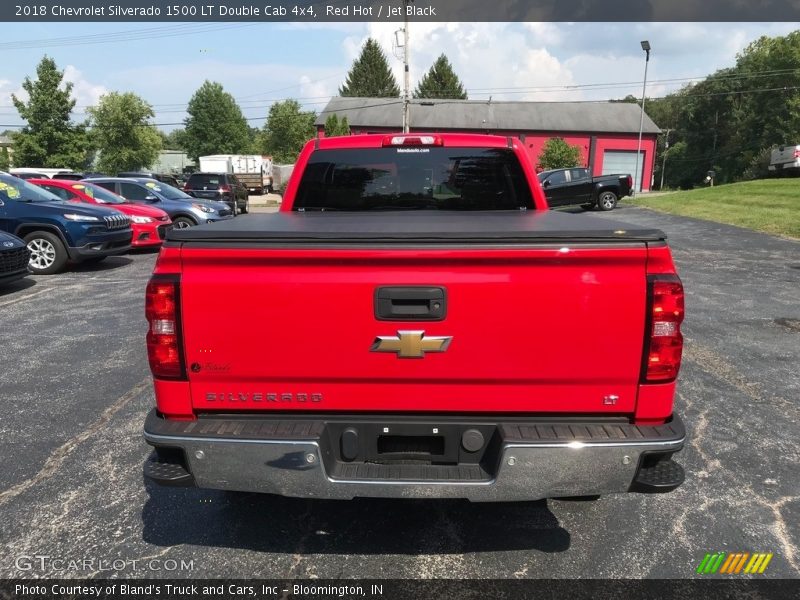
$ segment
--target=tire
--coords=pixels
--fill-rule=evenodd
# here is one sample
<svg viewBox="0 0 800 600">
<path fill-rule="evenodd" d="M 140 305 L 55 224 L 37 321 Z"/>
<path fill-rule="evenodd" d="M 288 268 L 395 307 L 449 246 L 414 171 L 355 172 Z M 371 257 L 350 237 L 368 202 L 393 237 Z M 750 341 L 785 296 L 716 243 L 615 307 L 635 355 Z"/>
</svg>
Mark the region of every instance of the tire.
<svg viewBox="0 0 800 600">
<path fill-rule="evenodd" d="M 249 212 L 249 197 L 248 197 L 245 202 L 244 206 L 240 206 L 239 208 L 240 210 L 240 214 L 248 214 Z"/>
<path fill-rule="evenodd" d="M 188 217 L 180 216 L 173 219 L 173 228 L 178 229 L 188 228 L 197 225 L 195 221 Z"/>
<path fill-rule="evenodd" d="M 35 274 L 54 274 L 60 272 L 66 264 L 68 259 L 68 254 L 64 245 L 60 238 L 55 234 L 45 231 L 35 231 L 25 236 L 24 239 L 28 248 L 32 252 L 29 264 L 30 270 Z"/>
<path fill-rule="evenodd" d="M 613 192 L 608 190 L 604 190 L 598 194 L 597 205 L 600 211 L 608 211 L 612 210 L 616 207 L 618 200 L 617 195 Z"/>
</svg>

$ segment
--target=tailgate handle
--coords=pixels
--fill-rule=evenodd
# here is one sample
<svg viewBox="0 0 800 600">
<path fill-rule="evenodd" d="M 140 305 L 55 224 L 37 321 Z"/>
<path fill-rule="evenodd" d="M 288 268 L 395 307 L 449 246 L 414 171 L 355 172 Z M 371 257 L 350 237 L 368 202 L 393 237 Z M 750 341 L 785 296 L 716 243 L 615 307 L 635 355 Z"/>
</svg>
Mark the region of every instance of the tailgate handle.
<svg viewBox="0 0 800 600">
<path fill-rule="evenodd" d="M 379 320 L 398 321 L 439 321 L 444 319 L 446 315 L 446 289 L 439 287 L 416 287 L 380 287 L 376 289 L 374 303 L 375 318 Z"/>
</svg>

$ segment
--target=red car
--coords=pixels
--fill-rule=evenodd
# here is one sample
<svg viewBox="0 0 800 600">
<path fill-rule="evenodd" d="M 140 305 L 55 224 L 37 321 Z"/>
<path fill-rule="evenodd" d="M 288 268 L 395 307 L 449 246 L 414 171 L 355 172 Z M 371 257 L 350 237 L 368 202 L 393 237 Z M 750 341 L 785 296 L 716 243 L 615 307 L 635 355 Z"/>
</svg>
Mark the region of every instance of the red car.
<svg viewBox="0 0 800 600">
<path fill-rule="evenodd" d="M 115 209 L 130 217 L 133 231 L 132 247 L 147 247 L 160 245 L 172 225 L 169 215 L 161 209 L 128 202 L 124 199 L 102 187 L 88 182 L 78 182 L 69 180 L 47 179 L 31 179 L 30 182 L 41 187 L 67 201 L 90 203 Z"/>
</svg>

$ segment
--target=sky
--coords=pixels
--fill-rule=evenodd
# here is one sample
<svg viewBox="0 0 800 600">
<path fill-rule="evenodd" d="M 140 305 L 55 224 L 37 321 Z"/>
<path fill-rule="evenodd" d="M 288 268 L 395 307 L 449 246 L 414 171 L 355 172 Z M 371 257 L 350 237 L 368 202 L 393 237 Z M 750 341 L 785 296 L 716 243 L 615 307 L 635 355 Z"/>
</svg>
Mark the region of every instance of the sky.
<svg viewBox="0 0 800 600">
<path fill-rule="evenodd" d="M 367 36 L 375 37 L 385 50 L 398 82 L 402 87 L 402 52 L 395 47 L 395 31 L 403 24 L 389 23 L 194 23 L 190 24 L 42 23 L 7 24 L 0 47 L 0 131 L 23 124 L 11 103 L 11 94 L 26 96 L 20 87 L 26 76 L 35 77 L 35 67 L 45 54 L 52 56 L 74 86 L 76 120 L 85 118 L 85 109 L 109 91 L 133 91 L 154 106 L 156 123 L 167 132 L 181 125 L 189 99 L 205 79 L 220 82 L 238 101 L 251 126 L 262 127 L 271 102 L 296 97 L 306 109 L 320 111 L 342 83 Z M 652 47 L 647 90 L 648 97 L 663 96 L 689 82 L 735 63 L 737 53 L 758 37 L 783 35 L 800 28 L 798 23 L 415 23 L 409 25 L 412 87 L 442 52 L 447 55 L 472 99 L 555 101 L 603 100 L 641 94 L 645 62 L 639 41 L 647 39 Z"/>
</svg>

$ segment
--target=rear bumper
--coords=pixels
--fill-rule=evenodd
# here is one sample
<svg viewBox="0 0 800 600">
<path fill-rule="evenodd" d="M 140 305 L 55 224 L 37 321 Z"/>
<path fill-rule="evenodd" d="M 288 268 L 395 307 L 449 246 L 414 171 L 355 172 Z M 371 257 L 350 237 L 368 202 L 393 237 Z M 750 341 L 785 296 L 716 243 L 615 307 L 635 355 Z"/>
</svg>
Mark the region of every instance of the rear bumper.
<svg viewBox="0 0 800 600">
<path fill-rule="evenodd" d="M 202 417 L 195 421 L 172 421 L 161 418 L 154 410 L 146 417 L 144 439 L 156 449 L 144 468 L 146 477 L 165 485 L 194 485 L 204 488 L 270 493 L 294 497 L 344 499 L 359 497 L 434 498 L 464 498 L 474 501 L 513 501 L 626 492 L 661 492 L 673 490 L 683 481 L 683 470 L 669 458 L 684 445 L 684 426 L 678 417 L 661 426 L 635 426 L 623 422 L 563 420 L 530 418 L 495 421 L 429 417 L 413 420 L 381 416 L 366 417 L 238 416 Z M 414 434 L 434 431 L 444 436 L 442 451 L 456 457 L 448 462 L 414 460 L 374 461 L 361 456 L 351 461 L 343 459 L 343 431 L 352 430 L 362 433 L 362 448 L 366 448 L 386 430 Z M 481 431 L 485 440 L 482 449 L 469 454 L 461 444 L 466 430 Z"/>
</svg>

